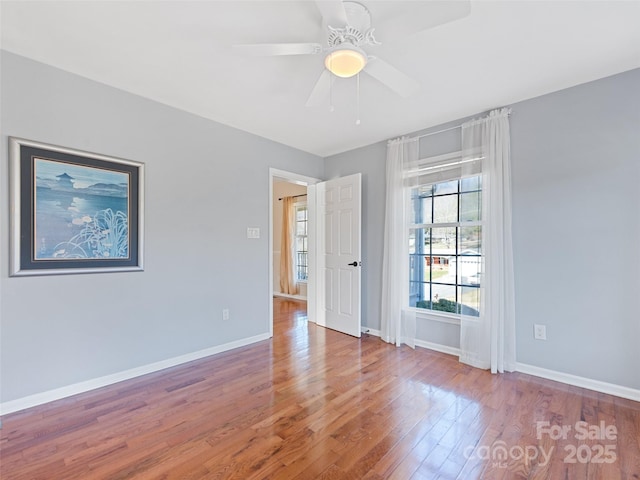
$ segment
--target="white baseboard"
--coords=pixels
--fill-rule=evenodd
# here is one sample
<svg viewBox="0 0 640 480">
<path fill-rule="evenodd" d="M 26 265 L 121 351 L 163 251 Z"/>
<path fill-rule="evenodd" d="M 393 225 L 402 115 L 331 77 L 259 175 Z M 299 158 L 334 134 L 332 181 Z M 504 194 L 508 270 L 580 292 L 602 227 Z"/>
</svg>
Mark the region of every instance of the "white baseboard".
<svg viewBox="0 0 640 480">
<path fill-rule="evenodd" d="M 460 350 L 457 348 L 425 341 L 416 339 L 414 344 L 419 347 L 428 349 L 451 355 L 458 356 L 460 355 Z M 374 336 L 381 337 L 381 332 L 382 331 L 363 326 L 361 329 L 362 333 L 366 333 Z"/>
<path fill-rule="evenodd" d="M 640 402 L 640 390 L 565 373 L 521 363 L 516 363 L 516 371 L 527 374 L 548 379 L 575 386 Z M 460 352 L 459 348 L 438 344 L 421 340 L 415 340 L 415 345 L 424 348 L 456 356 L 460 356 Z M 363 327 L 361 332 L 380 337 L 382 333 L 378 330 L 372 329 L 368 327 Z"/>
<path fill-rule="evenodd" d="M 266 333 L 255 336 L 179 356 L 109 375 L 74 384 L 10 401 L 0 404 L 0 414 L 4 415 L 92 390 L 175 366 L 192 361 L 265 340 L 271 337 Z"/>
<path fill-rule="evenodd" d="M 0 404 L 0 414 L 4 415 L 99 388 L 140 376 L 220 353 L 268 339 L 270 334 L 266 333 L 198 351 L 113 374 L 21 398 Z M 540 377 L 640 402 L 640 390 L 560 372 L 522 363 L 517 363 L 516 368 L 518 372 Z M 456 348 L 420 340 L 416 340 L 416 346 L 459 357 L 460 351 Z M 362 326 L 362 332 L 375 336 L 380 337 L 381 331 Z"/>
<path fill-rule="evenodd" d="M 372 329 L 368 327 L 364 326 L 361 326 L 361 332 L 364 333 L 378 337 L 381 337 L 381 331 L 379 330 Z"/>
<path fill-rule="evenodd" d="M 584 388 L 640 402 L 640 390 L 596 380 L 556 371 L 517 362 L 516 369 L 519 372 L 552 380 L 567 384 Z"/>
<path fill-rule="evenodd" d="M 277 292 L 273 292 L 273 296 L 278 297 L 288 298 L 298 300 L 307 301 L 307 297 L 306 296 L 298 295 L 294 295 Z"/>
<path fill-rule="evenodd" d="M 458 348 L 434 343 L 415 339 L 415 345 L 420 347 L 459 357 L 460 355 L 460 349 Z"/>
</svg>

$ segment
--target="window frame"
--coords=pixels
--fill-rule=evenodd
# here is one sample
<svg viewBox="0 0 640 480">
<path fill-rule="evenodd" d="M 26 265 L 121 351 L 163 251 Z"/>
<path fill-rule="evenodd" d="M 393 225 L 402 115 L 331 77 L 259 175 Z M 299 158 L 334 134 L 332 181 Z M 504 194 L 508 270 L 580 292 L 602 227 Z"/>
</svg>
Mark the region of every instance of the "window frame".
<svg viewBox="0 0 640 480">
<path fill-rule="evenodd" d="M 469 174 L 453 173 L 452 169 L 453 176 L 439 176 L 431 182 L 417 182 L 413 184 L 408 184 L 405 190 L 407 204 L 411 205 L 412 200 L 411 195 L 414 188 L 425 187 L 454 181 L 458 182 L 456 192 L 440 195 L 434 195 L 436 191 L 432 191 L 432 199 L 436 196 L 456 195 L 457 199 L 457 222 L 434 223 L 434 203 L 431 204 L 431 222 L 425 223 L 409 223 L 406 230 L 406 237 L 408 241 L 420 229 L 426 230 L 437 228 L 456 228 L 456 238 L 455 255 L 456 261 L 465 255 L 460 255 L 460 229 L 467 227 L 475 227 L 486 228 L 481 214 L 479 220 L 467 221 L 460 221 L 460 211 L 461 195 L 465 193 L 478 192 L 483 193 L 482 182 L 482 171 L 476 171 Z M 460 325 L 462 319 L 473 321 L 477 321 L 482 317 L 481 302 L 480 303 L 477 316 L 443 311 L 417 307 L 409 305 L 410 295 L 405 300 L 405 308 L 415 313 L 416 317 L 448 324 Z M 446 159 L 451 166 L 465 163 L 462 159 L 461 152 L 419 160 L 418 171 L 428 170 L 430 162 Z M 474 177 L 480 177 L 480 184 L 478 189 L 467 192 L 461 190 L 460 180 Z M 456 289 L 456 300 L 458 295 L 457 291 L 460 287 L 469 286 L 469 284 L 459 283 L 458 266 L 456 264 L 456 281 L 453 285 Z M 476 256 L 483 265 L 482 243 L 479 250 L 480 254 Z M 410 253 L 409 243 L 407 244 L 407 253 L 408 259 L 417 253 Z M 479 283 L 477 287 L 481 299 L 483 284 Z M 413 281 L 410 277 L 408 281 L 410 294 Z M 433 250 L 426 254 L 418 254 L 421 256 L 427 255 L 433 257 Z M 420 283 L 434 284 L 429 274 L 429 281 Z M 482 201 L 480 201 L 480 213 L 482 210 Z M 433 169 L 441 170 L 437 166 Z"/>
<path fill-rule="evenodd" d="M 295 257 L 296 261 L 295 262 L 296 282 L 304 284 L 308 283 L 309 252 L 309 241 L 308 228 L 309 224 L 308 213 L 309 213 L 307 201 L 295 201 L 293 205 L 294 210 L 295 232 L 294 239 Z M 299 269 L 298 258 L 299 249 L 297 249 L 298 241 L 297 240 L 303 236 L 306 240 L 307 251 L 299 251 L 305 253 L 306 253 L 307 261 L 306 269 L 307 273 L 307 278 L 303 279 L 298 278 Z M 303 221 L 306 222 L 306 236 L 298 235 L 298 224 L 297 213 L 299 208 L 303 207 L 306 211 L 306 219 Z"/>
</svg>

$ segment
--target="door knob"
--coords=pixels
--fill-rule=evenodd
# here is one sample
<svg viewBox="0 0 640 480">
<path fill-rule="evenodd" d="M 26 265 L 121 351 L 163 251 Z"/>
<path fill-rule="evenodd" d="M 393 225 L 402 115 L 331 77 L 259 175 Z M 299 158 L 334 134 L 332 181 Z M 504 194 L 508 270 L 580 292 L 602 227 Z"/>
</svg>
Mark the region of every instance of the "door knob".
<svg viewBox="0 0 640 480">
<path fill-rule="evenodd" d="M 350 266 L 354 266 L 354 267 L 358 266 L 359 262 L 355 261 L 354 262 L 347 264 Z"/>
</svg>

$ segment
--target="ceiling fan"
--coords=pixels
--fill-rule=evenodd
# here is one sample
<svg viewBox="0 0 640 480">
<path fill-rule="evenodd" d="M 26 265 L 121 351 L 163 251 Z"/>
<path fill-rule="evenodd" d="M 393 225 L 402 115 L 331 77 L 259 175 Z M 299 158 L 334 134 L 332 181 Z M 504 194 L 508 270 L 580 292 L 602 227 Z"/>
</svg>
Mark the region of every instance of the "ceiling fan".
<svg viewBox="0 0 640 480">
<path fill-rule="evenodd" d="M 302 55 L 323 55 L 325 68 L 316 83 L 307 101 L 305 106 L 317 106 L 326 101 L 329 96 L 332 84 L 336 77 L 349 78 L 363 72 L 385 85 L 402 97 L 407 97 L 418 91 L 419 83 L 383 60 L 367 54 L 365 48 L 381 44 L 375 38 L 369 9 L 361 3 L 349 0 L 317 0 L 316 4 L 321 14 L 326 33 L 326 46 L 319 43 L 270 43 L 239 45 L 233 47 L 246 53 L 259 56 Z"/>
</svg>

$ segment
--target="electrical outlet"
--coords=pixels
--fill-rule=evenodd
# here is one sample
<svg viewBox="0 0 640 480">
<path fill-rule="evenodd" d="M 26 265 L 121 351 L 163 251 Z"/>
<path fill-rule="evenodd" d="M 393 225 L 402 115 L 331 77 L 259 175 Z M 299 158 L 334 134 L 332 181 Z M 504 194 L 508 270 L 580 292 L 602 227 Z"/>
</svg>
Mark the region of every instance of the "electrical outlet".
<svg viewBox="0 0 640 480">
<path fill-rule="evenodd" d="M 229 320 L 230 314 L 230 313 L 229 309 L 226 309 L 226 308 L 222 310 L 222 319 L 225 320 Z"/>
<path fill-rule="evenodd" d="M 259 239 L 260 237 L 260 228 L 258 227 L 248 227 L 247 230 L 247 238 L 250 239 Z"/>
<path fill-rule="evenodd" d="M 546 325 L 536 324 L 534 324 L 534 338 L 538 340 L 546 340 Z"/>
</svg>

